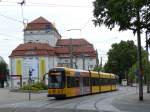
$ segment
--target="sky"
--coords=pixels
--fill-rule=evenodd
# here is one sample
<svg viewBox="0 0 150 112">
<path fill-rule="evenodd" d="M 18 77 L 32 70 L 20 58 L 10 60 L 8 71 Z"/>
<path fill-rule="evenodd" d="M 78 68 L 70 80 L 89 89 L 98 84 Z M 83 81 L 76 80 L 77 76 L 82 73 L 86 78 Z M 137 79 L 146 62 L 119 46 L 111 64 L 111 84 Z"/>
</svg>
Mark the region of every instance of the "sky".
<svg viewBox="0 0 150 112">
<path fill-rule="evenodd" d="M 128 31 L 120 32 L 118 31 L 117 27 L 110 31 L 109 29 L 102 25 L 101 27 L 95 27 L 92 21 L 93 18 L 94 20 L 93 13 L 93 1 L 95 0 L 24 0 L 27 2 L 21 7 L 19 3 L 23 1 L 21 0 L 1 0 L 0 5 L 0 55 L 9 65 L 9 56 L 11 53 L 18 45 L 23 43 L 23 30 L 24 26 L 22 22 L 24 20 L 26 24 L 37 18 L 40 16 L 44 17 L 55 25 L 61 35 L 63 39 L 68 38 L 84 38 L 95 46 L 93 47 L 98 50 L 99 58 L 102 57 L 103 63 L 103 64 L 106 63 L 107 59 L 107 53 L 111 47 L 112 43 L 118 43 L 122 40 L 126 41 L 129 40 L 134 40 L 135 44 L 137 44 L 136 38 L 137 37 L 132 34 L 132 31 Z M 142 46 L 145 46 L 145 38 L 143 34 L 142 37 Z"/>
</svg>

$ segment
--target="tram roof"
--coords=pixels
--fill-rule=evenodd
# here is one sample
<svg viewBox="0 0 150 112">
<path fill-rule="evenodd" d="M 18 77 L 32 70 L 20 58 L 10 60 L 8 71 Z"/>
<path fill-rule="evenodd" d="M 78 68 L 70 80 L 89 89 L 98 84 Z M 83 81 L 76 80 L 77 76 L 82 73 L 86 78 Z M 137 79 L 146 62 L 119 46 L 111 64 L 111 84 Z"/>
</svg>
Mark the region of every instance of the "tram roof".
<svg viewBox="0 0 150 112">
<path fill-rule="evenodd" d="M 52 69 L 62 69 L 76 72 L 87 72 L 85 73 L 90 72 L 86 70 L 76 69 L 64 67 L 56 67 Z M 102 77 L 105 76 L 103 77 L 107 76 L 106 77 L 112 76 L 110 77 L 116 77 L 116 75 L 111 73 L 99 72 L 99 73 L 95 71 L 89 71 L 94 74 L 101 75 Z"/>
</svg>

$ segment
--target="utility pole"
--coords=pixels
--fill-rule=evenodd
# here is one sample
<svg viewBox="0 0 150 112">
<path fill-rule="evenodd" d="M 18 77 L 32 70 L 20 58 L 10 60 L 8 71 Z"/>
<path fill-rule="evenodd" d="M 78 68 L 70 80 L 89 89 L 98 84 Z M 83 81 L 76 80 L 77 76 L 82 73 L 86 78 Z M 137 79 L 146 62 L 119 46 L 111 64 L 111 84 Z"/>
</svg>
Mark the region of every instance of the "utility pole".
<svg viewBox="0 0 150 112">
<path fill-rule="evenodd" d="M 70 68 L 73 68 L 73 49 L 72 42 L 72 38 L 70 38 Z"/>
<path fill-rule="evenodd" d="M 146 44 L 147 58 L 147 65 L 149 65 L 149 55 L 148 48 L 149 44 L 148 46 L 149 42 L 148 35 L 148 31 L 146 30 L 145 34 L 146 40 Z M 149 77 L 150 73 L 149 75 L 148 73 L 146 78 L 147 78 L 146 84 L 147 82 L 147 93 L 150 93 L 150 83 L 149 79 L 150 75 Z M 146 26 L 148 21 L 148 16 L 146 16 Z M 148 8 L 146 11 L 146 14 L 148 14 Z M 147 1 L 147 7 L 148 5 L 148 0 Z"/>
<path fill-rule="evenodd" d="M 21 10 L 22 12 L 21 13 L 23 21 L 23 25 L 25 26 L 24 18 L 24 14 L 23 11 L 24 13 L 23 8 L 23 4 L 24 6 L 26 2 L 27 1 L 23 0 L 20 2 L 17 3 L 21 6 Z"/>
<path fill-rule="evenodd" d="M 75 54 L 75 63 L 74 61 L 75 69 L 77 69 L 78 68 L 77 63 L 77 56 Z"/>
<path fill-rule="evenodd" d="M 140 26 L 141 28 L 140 19 L 140 15 L 139 8 L 137 5 L 136 10 L 136 12 L 137 26 L 136 25 L 137 29 L 137 37 L 138 51 L 138 61 L 137 59 L 138 63 L 138 67 L 139 75 L 138 77 L 139 81 L 139 101 L 143 101 L 143 80 L 142 67 L 142 63 L 141 48 L 141 30 Z"/>
<path fill-rule="evenodd" d="M 83 70 L 85 70 L 85 57 L 83 52 L 82 51 L 82 56 L 83 66 Z"/>
<path fill-rule="evenodd" d="M 98 69 L 99 65 L 98 53 L 96 49 L 96 66 Z"/>
<path fill-rule="evenodd" d="M 102 70 L 102 58 L 101 56 L 100 67 L 101 72 Z"/>
<path fill-rule="evenodd" d="M 83 70 L 85 70 L 85 60 L 84 49 L 84 45 L 80 47 L 82 47 L 81 50 L 82 48 L 81 54 L 83 65 Z"/>
<path fill-rule="evenodd" d="M 28 84 L 29 82 L 29 102 L 31 99 L 31 78 L 33 70 L 34 69 L 29 69 L 29 77 L 28 82 L 29 80 Z"/>
<path fill-rule="evenodd" d="M 72 42 L 72 38 L 70 38 L 70 68 L 73 68 L 73 49 Z M 80 32 L 80 37 L 81 35 L 81 29 L 69 29 L 65 31 L 79 30 Z M 77 67 L 76 64 L 75 66 Z"/>
<path fill-rule="evenodd" d="M 147 66 L 149 63 L 149 58 L 148 45 L 148 35 L 147 37 L 148 32 L 146 30 L 145 34 L 146 38 L 146 45 L 147 57 Z M 147 93 L 150 93 L 150 89 L 149 76 L 148 77 L 149 73 L 147 76 L 147 82 L 146 80 L 147 86 Z"/>
</svg>

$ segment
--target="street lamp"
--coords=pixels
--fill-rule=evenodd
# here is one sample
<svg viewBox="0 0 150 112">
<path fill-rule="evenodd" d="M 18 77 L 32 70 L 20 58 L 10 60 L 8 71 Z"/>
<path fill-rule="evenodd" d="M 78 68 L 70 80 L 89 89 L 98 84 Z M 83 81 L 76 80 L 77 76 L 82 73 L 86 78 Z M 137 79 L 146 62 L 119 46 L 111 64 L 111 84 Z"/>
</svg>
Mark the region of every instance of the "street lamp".
<svg viewBox="0 0 150 112">
<path fill-rule="evenodd" d="M 69 29 L 65 31 L 71 31 L 76 30 L 80 31 L 80 38 L 81 36 L 81 29 Z"/>
<path fill-rule="evenodd" d="M 73 68 L 73 49 L 72 42 L 72 38 L 70 38 L 70 51 L 69 49 L 70 53 L 70 68 Z M 65 31 L 69 31 L 76 30 L 80 31 L 80 38 L 81 36 L 81 29 L 69 29 Z M 76 66 L 77 66 L 77 65 L 76 64 Z"/>
</svg>

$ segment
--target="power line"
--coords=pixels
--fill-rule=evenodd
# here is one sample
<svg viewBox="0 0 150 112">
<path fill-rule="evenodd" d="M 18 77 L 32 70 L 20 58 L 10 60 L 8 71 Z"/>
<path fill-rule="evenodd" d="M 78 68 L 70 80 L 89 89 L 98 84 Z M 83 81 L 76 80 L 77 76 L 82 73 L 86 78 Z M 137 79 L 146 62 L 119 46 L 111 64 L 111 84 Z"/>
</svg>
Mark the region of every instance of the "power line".
<svg viewBox="0 0 150 112">
<path fill-rule="evenodd" d="M 0 33 L 1 36 L 10 37 L 12 38 L 10 39 L 14 39 L 18 40 L 18 38 L 12 35 L 9 35 L 4 33 Z M 9 40 L 7 37 L 6 39 L 2 39 L 5 40 Z"/>
<path fill-rule="evenodd" d="M 57 4 L 51 4 L 43 3 L 39 3 L 27 2 L 30 4 L 42 6 L 46 6 L 59 7 L 88 7 L 90 6 L 86 6 L 74 5 L 69 5 Z"/>
<path fill-rule="evenodd" d="M 22 21 L 16 19 L 2 14 L 0 14 L 0 16 L 13 21 L 17 22 L 22 23 Z"/>
<path fill-rule="evenodd" d="M 9 0 L 1 0 L 0 2 L 9 3 L 19 3 L 17 2 L 13 2 Z"/>
<path fill-rule="evenodd" d="M 91 20 L 91 17 L 83 26 L 81 29 L 82 30 L 86 27 Z"/>
<path fill-rule="evenodd" d="M 90 6 L 76 5 L 70 5 L 56 4 L 42 3 L 28 2 L 26 2 L 26 6 L 33 6 L 46 7 L 68 7 L 81 8 L 89 8 Z M 2 1 L 1 2 L 7 3 L 18 4 L 18 2 Z M 13 5 L 7 5 L 10 6 L 15 6 Z M 7 6 L 6 4 L 5 6 Z"/>
</svg>

